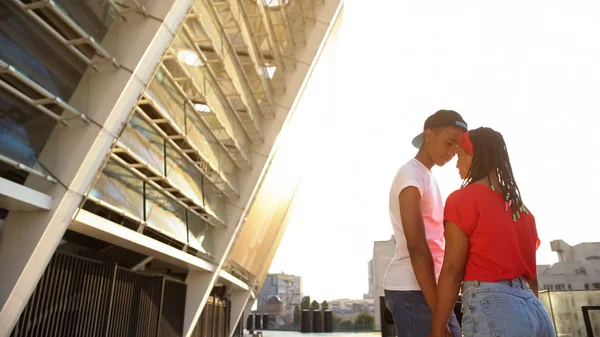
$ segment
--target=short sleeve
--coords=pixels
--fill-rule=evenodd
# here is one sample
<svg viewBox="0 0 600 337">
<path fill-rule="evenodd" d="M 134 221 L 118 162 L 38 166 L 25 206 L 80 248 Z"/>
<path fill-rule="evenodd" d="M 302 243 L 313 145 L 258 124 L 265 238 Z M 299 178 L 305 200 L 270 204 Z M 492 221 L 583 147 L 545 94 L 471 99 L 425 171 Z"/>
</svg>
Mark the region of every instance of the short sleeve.
<svg viewBox="0 0 600 337">
<path fill-rule="evenodd" d="M 405 188 L 410 187 L 416 187 L 420 194 L 422 198 L 426 190 L 423 177 L 418 171 L 407 168 L 404 168 L 399 171 L 394 181 L 394 188 L 397 195 L 399 195 Z"/>
<path fill-rule="evenodd" d="M 459 190 L 454 192 L 447 198 L 444 210 L 444 220 L 452 222 L 458 226 L 469 238 L 473 233 L 477 225 L 478 219 L 478 212 L 475 200 L 464 193 L 464 190 Z"/>
<path fill-rule="evenodd" d="M 531 222 L 533 237 L 535 241 L 535 250 L 537 251 L 541 244 L 541 240 L 539 238 L 536 225 L 535 217 L 533 215 L 529 215 L 531 216 Z"/>
</svg>

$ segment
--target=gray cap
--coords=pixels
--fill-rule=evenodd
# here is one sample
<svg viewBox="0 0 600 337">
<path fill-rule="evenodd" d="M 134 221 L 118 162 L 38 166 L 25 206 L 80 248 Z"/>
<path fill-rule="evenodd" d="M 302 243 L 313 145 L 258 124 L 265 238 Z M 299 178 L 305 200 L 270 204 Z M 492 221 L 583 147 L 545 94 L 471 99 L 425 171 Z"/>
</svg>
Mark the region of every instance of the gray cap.
<svg viewBox="0 0 600 337">
<path fill-rule="evenodd" d="M 424 141 L 424 134 L 425 130 L 430 129 L 447 126 L 453 126 L 458 127 L 467 131 L 468 129 L 467 123 L 464 120 L 460 114 L 455 111 L 451 110 L 440 110 L 435 113 L 427 118 L 424 124 L 423 131 L 415 137 L 413 138 L 412 143 L 413 147 L 419 148 L 423 145 Z"/>
</svg>

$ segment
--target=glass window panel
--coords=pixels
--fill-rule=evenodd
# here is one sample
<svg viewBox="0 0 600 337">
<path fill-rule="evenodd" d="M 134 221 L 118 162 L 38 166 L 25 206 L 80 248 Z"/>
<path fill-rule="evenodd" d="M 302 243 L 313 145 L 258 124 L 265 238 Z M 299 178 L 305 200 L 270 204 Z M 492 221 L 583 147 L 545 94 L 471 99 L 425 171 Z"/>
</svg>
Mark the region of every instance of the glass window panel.
<svg viewBox="0 0 600 337">
<path fill-rule="evenodd" d="M 75 56 L 55 38 L 10 1 L 0 1 L 0 60 L 12 66 L 18 71 L 51 93 L 68 102 L 82 78 L 87 66 Z M 53 119 L 40 112 L 15 96 L 4 91 L 0 91 L 0 154 L 22 163 L 39 171 L 45 172 L 44 168 L 37 166 L 37 159 L 57 123 Z M 0 76 L 3 80 L 8 81 L 14 85 L 20 84 L 10 76 L 6 74 Z M 15 170 L 2 165 L 0 174 L 14 176 L 9 173 Z M 55 106 L 47 106 L 58 115 L 62 114 L 61 110 Z M 21 172 L 23 176 L 28 175 Z"/>
<path fill-rule="evenodd" d="M 191 141 L 200 151 L 203 155 L 211 164 L 214 168 L 218 169 L 218 161 L 219 151 L 216 139 L 210 134 L 210 132 L 197 117 L 195 114 L 189 114 L 188 123 L 186 129 L 186 133 Z"/>
<path fill-rule="evenodd" d="M 581 306 L 599 305 L 600 301 L 600 290 L 589 290 L 587 291 L 557 291 L 559 292 L 549 291 L 540 293 L 540 298 L 554 322 L 557 331 L 557 335 L 585 336 L 585 328 Z M 593 326 L 600 323 L 598 312 L 591 311 L 590 316 Z"/>
<path fill-rule="evenodd" d="M 206 254 L 214 255 L 214 248 L 213 239 L 214 227 L 199 217 L 192 213 L 188 213 L 189 243 L 190 247 L 195 249 Z"/>
<path fill-rule="evenodd" d="M 166 112 L 172 117 L 181 130 L 185 130 L 186 120 L 185 103 L 184 99 L 173 85 L 168 79 L 161 69 L 159 69 L 150 84 L 146 94 L 156 101 L 162 108 Z"/>
<path fill-rule="evenodd" d="M 206 127 L 196 114 L 189 114 L 187 133 L 190 139 L 198 148 L 211 164 L 213 168 L 220 172 L 225 179 L 237 190 L 239 186 L 237 168 L 227 153 Z"/>
<path fill-rule="evenodd" d="M 592 326 L 593 336 L 600 336 L 600 310 L 595 310 L 593 311 L 589 311 L 590 317 L 590 321 Z"/>
<path fill-rule="evenodd" d="M 229 156 L 196 113 L 192 111 L 190 106 L 186 104 L 184 99 L 169 80 L 165 77 L 160 69 L 149 87 L 148 95 L 157 101 L 161 106 L 175 121 L 178 126 L 196 147 L 211 165 L 215 169 L 220 172 L 237 190 L 238 186 L 237 168 Z"/>
<path fill-rule="evenodd" d="M 4 91 L 0 91 L 0 154 L 30 167 L 34 167 L 37 161 L 39 155 L 51 133 L 55 124 L 54 120 L 48 116 L 40 113 L 24 102 L 12 95 Z"/>
<path fill-rule="evenodd" d="M 203 186 L 202 188 L 203 176 L 197 168 L 191 164 L 189 160 L 185 158 L 170 145 L 167 145 L 167 175 L 168 180 L 184 193 L 188 197 L 189 197 L 198 205 L 204 205 Z"/>
<path fill-rule="evenodd" d="M 124 211 L 135 218 L 139 219 L 143 219 L 143 182 L 136 176 L 128 170 L 110 158 L 91 191 L 90 196 L 103 201 Z"/>
<path fill-rule="evenodd" d="M 110 26 L 117 18 L 117 14 L 106 0 L 55 0 L 57 6 L 87 33 L 91 35 L 96 41 L 101 42 L 104 38 Z"/>
<path fill-rule="evenodd" d="M 224 223 L 227 224 L 227 219 L 226 198 L 213 184 L 209 182 L 205 182 L 204 186 L 205 198 L 205 206 L 208 212 L 213 214 Z"/>
<path fill-rule="evenodd" d="M 68 101 L 86 69 L 87 65 L 81 61 L 57 40 L 31 19 L 25 13 L 9 2 L 0 2 L 0 52 L 0 58 L 17 69 L 50 92 Z"/>
<path fill-rule="evenodd" d="M 164 173 L 164 139 L 143 119 L 136 114 L 134 114 L 129 123 L 125 128 L 119 139 L 120 142 L 159 172 Z"/>
<path fill-rule="evenodd" d="M 236 141 L 244 153 L 249 156 L 250 147 L 251 143 L 244 129 L 226 103 L 220 95 L 216 91 L 218 87 L 206 74 L 207 70 L 206 67 L 201 67 L 192 63 L 181 62 L 195 81 L 200 90 L 206 97 L 207 103 L 215 114 L 219 122 L 223 126 L 230 137 L 235 137 Z M 174 39 L 172 48 L 177 55 L 185 55 L 185 53 L 196 53 L 194 48 L 184 36 L 180 33 Z"/>
<path fill-rule="evenodd" d="M 148 226 L 183 243 L 187 243 L 187 231 L 185 221 L 185 208 L 153 187 L 149 185 L 146 190 L 146 200 L 147 218 Z"/>
</svg>

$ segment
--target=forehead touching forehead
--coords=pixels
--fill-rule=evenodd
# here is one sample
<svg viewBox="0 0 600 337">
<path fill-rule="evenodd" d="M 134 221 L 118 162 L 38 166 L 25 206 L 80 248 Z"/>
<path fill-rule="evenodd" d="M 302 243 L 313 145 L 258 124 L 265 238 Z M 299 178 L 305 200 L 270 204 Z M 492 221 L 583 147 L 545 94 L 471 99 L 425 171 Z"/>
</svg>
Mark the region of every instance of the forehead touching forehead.
<svg viewBox="0 0 600 337">
<path fill-rule="evenodd" d="M 443 138 L 450 141 L 454 143 L 458 143 L 460 138 L 465 131 L 461 128 L 452 126 L 447 126 L 443 127 L 440 127 L 432 129 L 432 130 L 436 136 L 437 137 Z"/>
</svg>

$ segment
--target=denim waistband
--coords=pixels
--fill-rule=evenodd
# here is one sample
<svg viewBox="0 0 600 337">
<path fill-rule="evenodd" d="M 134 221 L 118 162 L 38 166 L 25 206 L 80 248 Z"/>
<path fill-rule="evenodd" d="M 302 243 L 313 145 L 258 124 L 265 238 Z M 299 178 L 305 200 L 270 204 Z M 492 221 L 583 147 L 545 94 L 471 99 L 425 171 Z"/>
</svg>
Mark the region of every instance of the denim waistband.
<svg viewBox="0 0 600 337">
<path fill-rule="evenodd" d="M 464 281 L 462 287 L 464 292 L 466 288 L 473 287 L 479 287 L 486 284 L 502 284 L 507 285 L 514 288 L 530 289 L 528 282 L 523 278 L 516 278 L 511 280 L 501 280 L 494 282 L 472 281 Z"/>
</svg>

